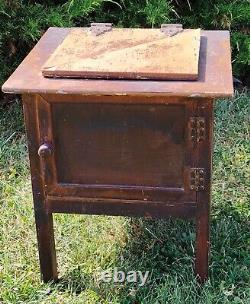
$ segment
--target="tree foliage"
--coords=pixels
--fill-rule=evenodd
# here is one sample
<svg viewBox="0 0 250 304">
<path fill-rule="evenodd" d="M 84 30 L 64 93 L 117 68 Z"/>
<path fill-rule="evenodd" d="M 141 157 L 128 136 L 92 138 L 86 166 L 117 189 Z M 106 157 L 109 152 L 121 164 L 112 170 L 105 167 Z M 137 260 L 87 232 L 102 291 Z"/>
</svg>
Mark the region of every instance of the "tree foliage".
<svg viewBox="0 0 250 304">
<path fill-rule="evenodd" d="M 250 54 L 250 4 L 249 0 L 210 0 L 206 1 L 194 0 L 70 0 L 66 1 L 60 0 L 0 0 L 0 62 L 1 66 L 0 75 L 0 83 L 2 83 L 15 68 L 39 39 L 47 28 L 51 26 L 65 27 L 76 26 L 88 26 L 90 22 L 94 21 L 101 22 L 113 22 L 114 25 L 128 27 L 159 27 L 161 23 L 181 23 L 186 27 L 209 29 L 226 29 L 231 31 L 231 35 L 233 60 L 233 67 L 235 75 L 244 79 L 249 72 Z"/>
</svg>

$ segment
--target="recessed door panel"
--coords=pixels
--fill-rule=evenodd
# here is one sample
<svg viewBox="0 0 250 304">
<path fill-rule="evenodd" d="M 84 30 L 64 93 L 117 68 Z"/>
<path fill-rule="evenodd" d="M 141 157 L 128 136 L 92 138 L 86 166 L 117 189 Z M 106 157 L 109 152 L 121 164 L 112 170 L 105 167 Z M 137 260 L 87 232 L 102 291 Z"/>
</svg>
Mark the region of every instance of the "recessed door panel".
<svg viewBox="0 0 250 304">
<path fill-rule="evenodd" d="M 160 105 L 156 106 L 146 105 L 82 104 L 69 104 L 57 103 L 52 105 L 52 118 L 56 168 L 58 182 L 63 183 L 105 185 L 127 185 L 161 187 L 171 187 L 178 188 L 183 187 L 183 176 L 185 141 L 185 108 L 180 105 Z"/>
<path fill-rule="evenodd" d="M 41 166 L 47 195 L 59 197 L 99 199 L 118 199 L 132 201 L 185 202 L 192 202 L 196 201 L 196 194 L 189 186 L 190 168 L 195 166 L 194 142 L 190 138 L 189 124 L 194 113 L 194 105 L 189 101 L 175 101 L 164 104 L 149 104 L 141 103 L 131 104 L 131 100 L 127 103 L 108 103 L 107 97 L 103 103 L 100 97 L 94 99 L 79 96 L 73 101 L 60 101 L 60 95 L 57 100 L 47 101 L 43 98 L 38 98 L 38 114 L 40 142 L 42 147 L 46 146 L 48 151 L 41 158 Z M 100 103 L 96 101 L 100 98 Z"/>
</svg>

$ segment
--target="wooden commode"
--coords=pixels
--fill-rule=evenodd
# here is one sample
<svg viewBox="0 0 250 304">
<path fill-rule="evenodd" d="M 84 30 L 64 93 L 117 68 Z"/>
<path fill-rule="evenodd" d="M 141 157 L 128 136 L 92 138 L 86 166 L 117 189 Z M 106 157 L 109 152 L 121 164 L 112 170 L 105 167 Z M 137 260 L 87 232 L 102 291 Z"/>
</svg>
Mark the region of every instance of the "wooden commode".
<svg viewBox="0 0 250 304">
<path fill-rule="evenodd" d="M 202 282 L 208 277 L 209 220 L 211 177 L 211 161 L 213 141 L 213 107 L 215 98 L 233 96 L 229 31 L 219 31 L 183 30 L 181 25 L 164 25 L 159 29 L 118 29 L 109 24 L 93 24 L 88 28 L 49 28 L 39 42 L 3 86 L 3 92 L 22 94 L 31 170 L 35 215 L 42 277 L 44 281 L 57 280 L 57 268 L 52 213 L 100 214 L 149 217 L 154 218 L 178 217 L 196 219 L 196 273 Z"/>
</svg>

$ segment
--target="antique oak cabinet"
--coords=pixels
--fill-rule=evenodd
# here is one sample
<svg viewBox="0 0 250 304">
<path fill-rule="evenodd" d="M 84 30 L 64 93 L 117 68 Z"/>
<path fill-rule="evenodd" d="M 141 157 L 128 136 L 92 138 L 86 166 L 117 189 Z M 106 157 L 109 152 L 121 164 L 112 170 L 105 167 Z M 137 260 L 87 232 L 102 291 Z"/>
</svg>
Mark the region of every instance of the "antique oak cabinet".
<svg viewBox="0 0 250 304">
<path fill-rule="evenodd" d="M 181 26 L 163 25 L 161 29 L 115 29 L 109 24 L 92 24 L 91 28 L 50 28 L 3 86 L 3 91 L 7 93 L 17 93 L 22 95 L 30 163 L 41 272 L 44 281 L 57 280 L 57 269 L 53 225 L 53 213 L 97 214 L 135 216 L 154 218 L 178 217 L 196 220 L 196 273 L 202 282 L 207 278 L 208 270 L 210 192 L 211 184 L 211 160 L 213 140 L 213 110 L 215 97 L 229 97 L 233 94 L 229 35 L 227 31 L 182 30 Z"/>
</svg>

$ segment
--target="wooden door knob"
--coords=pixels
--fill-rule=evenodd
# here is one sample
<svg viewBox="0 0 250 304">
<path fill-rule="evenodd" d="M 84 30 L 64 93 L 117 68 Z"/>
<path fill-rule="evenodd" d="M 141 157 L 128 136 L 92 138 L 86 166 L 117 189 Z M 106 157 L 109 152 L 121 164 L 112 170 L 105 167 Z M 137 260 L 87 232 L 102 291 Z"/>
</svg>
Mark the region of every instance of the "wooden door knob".
<svg viewBox="0 0 250 304">
<path fill-rule="evenodd" d="M 38 150 L 38 154 L 40 157 L 45 156 L 51 155 L 52 153 L 52 148 L 50 144 L 46 143 L 45 143 L 41 145 Z"/>
</svg>

